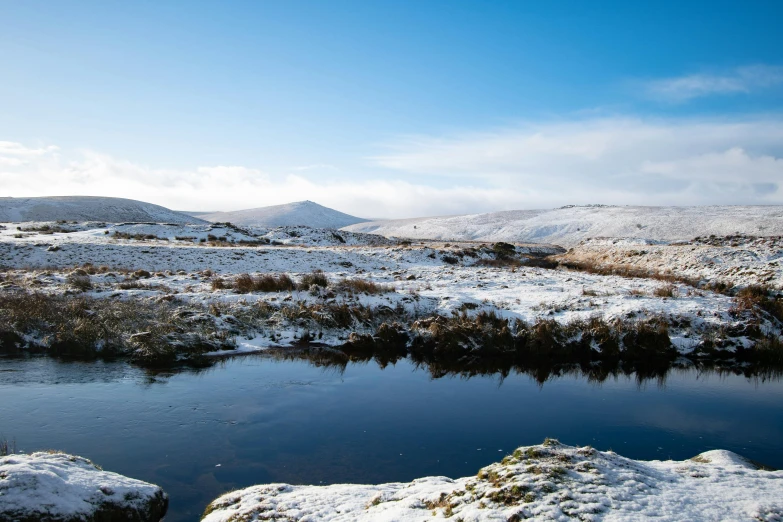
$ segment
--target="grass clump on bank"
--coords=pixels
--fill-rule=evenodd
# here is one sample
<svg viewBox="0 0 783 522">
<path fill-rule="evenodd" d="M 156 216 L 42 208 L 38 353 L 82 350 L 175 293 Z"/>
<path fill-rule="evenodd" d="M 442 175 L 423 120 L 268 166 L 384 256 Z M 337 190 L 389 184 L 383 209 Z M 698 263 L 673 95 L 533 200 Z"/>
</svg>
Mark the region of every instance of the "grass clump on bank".
<svg viewBox="0 0 783 522">
<path fill-rule="evenodd" d="M 248 274 L 242 274 L 236 277 L 233 281 L 233 289 L 238 293 L 265 292 L 271 292 L 290 291 L 296 289 L 296 285 L 288 274 L 284 274 L 271 275 L 269 274 L 257 276 L 252 276 Z"/>
<path fill-rule="evenodd" d="M 394 292 L 394 287 L 390 285 L 379 284 L 368 280 L 355 278 L 353 279 L 342 279 L 335 285 L 335 289 L 340 292 L 357 293 L 363 293 L 373 295 Z"/>
<path fill-rule="evenodd" d="M 36 292 L 21 291 L 0 294 L 0 352 L 15 353 L 23 349 L 32 353 L 44 353 L 56 356 L 75 358 L 111 357 L 129 355 L 140 364 L 153 365 L 167 365 L 185 359 L 196 359 L 201 353 L 231 346 L 227 338 L 209 317 L 192 310 L 186 310 L 170 301 L 99 299 L 78 295 L 54 295 Z"/>
<path fill-rule="evenodd" d="M 767 314 L 779 322 L 783 322 L 783 299 L 772 289 L 768 287 L 759 285 L 751 285 L 738 291 L 735 297 L 736 309 L 740 310 L 761 311 Z"/>
<path fill-rule="evenodd" d="M 667 320 L 657 317 L 640 320 L 607 322 L 597 318 L 564 324 L 551 319 L 541 319 L 532 324 L 500 317 L 493 312 L 482 311 L 474 316 L 464 312 L 449 317 L 437 316 L 417 321 L 413 324 L 412 331 L 416 334 L 411 346 L 411 353 L 423 360 L 484 357 L 517 360 L 582 361 L 609 360 L 633 360 L 652 359 L 671 360 L 678 355 L 669 338 Z"/>
</svg>

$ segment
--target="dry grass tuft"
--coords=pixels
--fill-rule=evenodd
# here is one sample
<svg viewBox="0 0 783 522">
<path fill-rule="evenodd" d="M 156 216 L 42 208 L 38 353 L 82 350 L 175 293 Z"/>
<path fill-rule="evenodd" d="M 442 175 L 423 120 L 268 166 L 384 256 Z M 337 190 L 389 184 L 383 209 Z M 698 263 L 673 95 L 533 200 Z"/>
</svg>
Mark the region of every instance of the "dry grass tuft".
<svg viewBox="0 0 783 522">
<path fill-rule="evenodd" d="M 267 274 L 254 277 L 248 274 L 242 274 L 236 277 L 233 282 L 233 289 L 238 293 L 265 292 L 272 292 L 291 291 L 296 289 L 297 287 L 291 277 L 284 273 L 275 275 Z"/>
<path fill-rule="evenodd" d="M 298 287 L 303 290 L 308 290 L 312 286 L 316 286 L 320 287 L 325 288 L 329 285 L 329 282 L 322 270 L 316 270 L 303 276 L 302 277 Z"/>
<path fill-rule="evenodd" d="M 672 284 L 668 284 L 656 288 L 653 292 L 654 297 L 666 298 L 672 298 L 676 297 L 676 287 Z"/>
<path fill-rule="evenodd" d="M 335 289 L 342 292 L 355 293 L 364 293 L 372 295 L 392 292 L 394 291 L 394 287 L 390 285 L 379 284 L 371 281 L 360 279 L 342 279 L 335 285 Z"/>
</svg>

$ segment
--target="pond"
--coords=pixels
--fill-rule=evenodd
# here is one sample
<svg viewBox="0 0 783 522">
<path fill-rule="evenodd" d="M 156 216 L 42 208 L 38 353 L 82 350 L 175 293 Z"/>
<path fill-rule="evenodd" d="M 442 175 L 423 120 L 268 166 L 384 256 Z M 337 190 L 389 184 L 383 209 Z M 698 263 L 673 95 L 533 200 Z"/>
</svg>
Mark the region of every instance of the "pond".
<svg viewBox="0 0 783 522">
<path fill-rule="evenodd" d="M 411 480 L 425 475 L 467 476 L 522 445 L 538 444 L 547 436 L 575 445 L 589 445 L 637 459 L 684 459 L 713 448 L 729 449 L 778 469 L 783 465 L 783 384 L 778 378 L 764 379 L 686 369 L 670 370 L 662 379 L 641 381 L 632 375 L 611 378 L 599 383 L 575 373 L 553 377 L 542 384 L 527 375 L 432 378 L 429 372 L 404 359 L 382 369 L 374 363 L 350 363 L 343 368 L 323 367 L 304 360 L 286 360 L 262 355 L 233 358 L 206 370 L 155 375 L 122 362 L 65 362 L 47 358 L 0 359 L 0 438 L 15 439 L 20 450 L 56 449 L 88 457 L 105 469 L 161 485 L 172 497 L 167 522 L 197 521 L 206 504 L 224 491 L 259 483 L 282 482 L 299 484 L 372 483 Z"/>
</svg>

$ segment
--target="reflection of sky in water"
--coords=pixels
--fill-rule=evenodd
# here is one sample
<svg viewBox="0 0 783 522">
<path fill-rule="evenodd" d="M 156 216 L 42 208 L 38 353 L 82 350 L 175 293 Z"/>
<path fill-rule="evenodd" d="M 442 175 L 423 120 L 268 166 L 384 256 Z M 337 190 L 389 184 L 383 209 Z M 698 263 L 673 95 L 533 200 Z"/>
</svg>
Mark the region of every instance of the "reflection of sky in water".
<svg viewBox="0 0 783 522">
<path fill-rule="evenodd" d="M 160 484 L 172 495 L 171 521 L 196 519 L 207 502 L 225 490 L 268 481 L 302 483 L 407 481 L 422 475 L 468 476 L 520 445 L 539 443 L 549 435 L 570 444 L 588 444 L 635 458 L 684 459 L 711 448 L 728 448 L 775 467 L 783 467 L 783 382 L 757 382 L 741 377 L 682 371 L 671 372 L 662 386 L 650 381 L 640 386 L 633 378 L 610 379 L 599 385 L 570 375 L 538 385 L 527 376 L 511 375 L 500 384 L 499 378 L 445 378 L 434 380 L 405 361 L 381 371 L 374 363 L 349 365 L 344 373 L 314 367 L 305 362 L 278 362 L 257 356 L 227 361 L 207 371 L 152 376 L 122 363 L 59 363 L 51 359 L 0 360 L 0 437 L 16 438 L 21 450 L 53 448 L 87 456 L 106 469 Z"/>
</svg>

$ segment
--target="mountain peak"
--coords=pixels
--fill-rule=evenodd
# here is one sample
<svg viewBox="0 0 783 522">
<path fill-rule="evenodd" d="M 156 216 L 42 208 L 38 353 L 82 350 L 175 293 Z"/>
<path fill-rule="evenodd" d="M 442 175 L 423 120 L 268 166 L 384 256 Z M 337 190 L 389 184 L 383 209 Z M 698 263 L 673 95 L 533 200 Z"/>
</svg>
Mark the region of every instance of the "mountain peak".
<svg viewBox="0 0 783 522">
<path fill-rule="evenodd" d="M 217 212 L 198 216 L 204 219 L 215 222 L 223 222 L 228 221 L 238 225 L 251 226 L 264 226 L 268 227 L 281 226 L 309 226 L 315 228 L 338 228 L 366 221 L 366 220 L 334 210 L 309 200 L 304 200 L 285 204 L 228 212 Z"/>
</svg>

